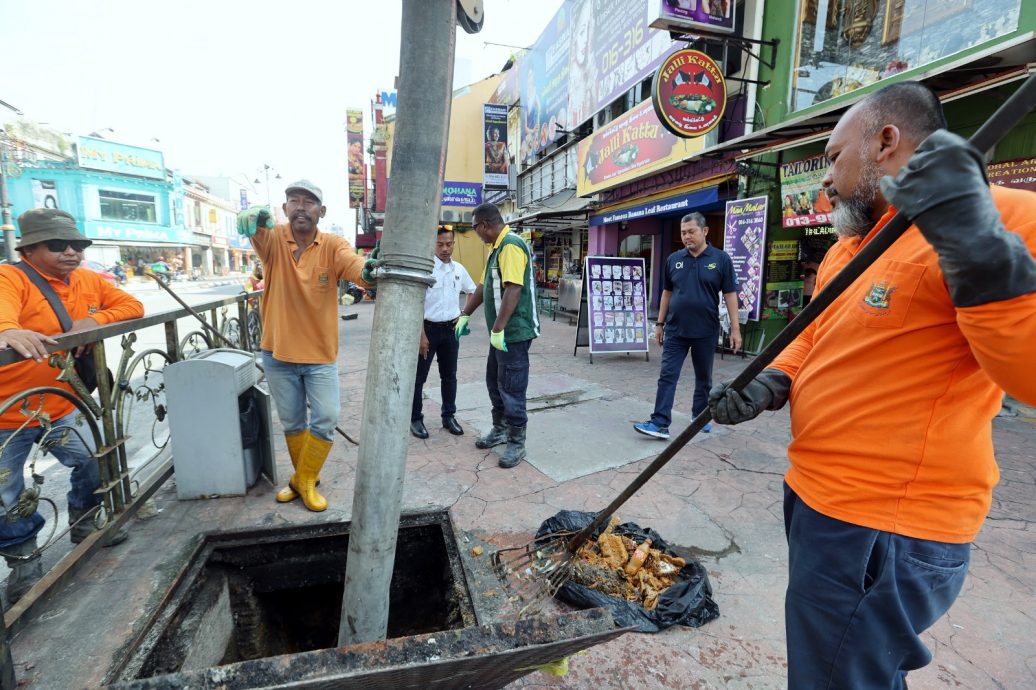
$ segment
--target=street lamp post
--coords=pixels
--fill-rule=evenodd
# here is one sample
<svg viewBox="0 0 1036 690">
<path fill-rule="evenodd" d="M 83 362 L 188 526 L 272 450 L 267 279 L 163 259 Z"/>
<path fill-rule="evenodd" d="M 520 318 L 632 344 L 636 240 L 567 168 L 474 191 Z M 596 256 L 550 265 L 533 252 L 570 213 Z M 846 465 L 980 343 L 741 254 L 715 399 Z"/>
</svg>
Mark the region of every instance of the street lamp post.
<svg viewBox="0 0 1036 690">
<path fill-rule="evenodd" d="M 271 166 L 264 163 L 263 167 L 264 169 L 266 189 L 266 204 L 272 209 L 273 206 L 270 191 L 270 174 Z M 280 174 L 276 173 L 274 178 L 278 180 L 282 178 Z M 260 179 L 256 178 L 253 184 L 260 184 Z"/>
</svg>

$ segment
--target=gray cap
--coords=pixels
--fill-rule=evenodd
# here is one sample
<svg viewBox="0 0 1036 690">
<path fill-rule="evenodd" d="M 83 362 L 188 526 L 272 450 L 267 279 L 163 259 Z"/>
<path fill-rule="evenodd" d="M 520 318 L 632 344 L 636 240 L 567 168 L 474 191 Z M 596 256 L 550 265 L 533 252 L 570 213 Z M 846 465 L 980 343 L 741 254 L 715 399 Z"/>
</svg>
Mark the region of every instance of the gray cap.
<svg viewBox="0 0 1036 690">
<path fill-rule="evenodd" d="M 300 191 L 308 194 L 316 198 L 318 202 L 323 203 L 322 190 L 313 183 L 305 179 L 300 179 L 287 187 L 285 191 L 286 195 L 290 195 L 294 192 Z"/>
<path fill-rule="evenodd" d="M 76 225 L 75 217 L 63 210 L 48 208 L 26 210 L 18 219 L 21 237 L 16 249 L 55 239 L 93 243 L 80 233 Z"/>
</svg>

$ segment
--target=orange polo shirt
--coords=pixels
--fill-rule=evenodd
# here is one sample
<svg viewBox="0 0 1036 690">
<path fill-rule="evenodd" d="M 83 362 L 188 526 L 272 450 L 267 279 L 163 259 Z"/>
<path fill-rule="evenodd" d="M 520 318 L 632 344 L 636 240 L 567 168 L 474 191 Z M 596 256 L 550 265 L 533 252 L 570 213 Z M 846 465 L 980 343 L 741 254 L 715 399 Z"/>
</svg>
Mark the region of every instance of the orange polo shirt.
<svg viewBox="0 0 1036 690">
<path fill-rule="evenodd" d="M 67 283 L 38 270 L 47 279 L 73 320 L 91 317 L 100 325 L 142 317 L 144 310 L 142 303 L 127 292 L 111 285 L 92 270 L 77 267 L 70 275 Z M 0 331 L 11 329 L 24 329 L 51 336 L 62 334 L 60 322 L 44 296 L 21 270 L 11 265 L 0 265 Z M 48 386 L 73 391 L 69 384 L 55 380 L 60 372 L 45 362 L 39 364 L 32 359 L 0 367 L 0 402 L 33 387 Z M 75 409 L 71 402 L 54 395 L 48 395 L 44 400 L 44 408 L 53 420 L 67 415 Z M 16 405 L 0 417 L 0 428 L 7 429 L 19 427 L 26 419 Z"/>
<path fill-rule="evenodd" d="M 974 540 L 989 510 L 992 490 L 999 477 L 993 449 L 991 421 L 1001 407 L 1002 389 L 1028 404 L 1036 404 L 1036 293 L 974 307 L 954 308 L 933 248 L 913 226 L 779 356 L 773 365 L 794 379 L 790 394 L 792 435 L 786 481 L 808 505 L 827 516 L 850 523 L 912 537 L 962 544 Z M 992 192 L 1006 228 L 1020 235 L 1036 256 L 1036 194 L 994 186 Z M 893 217 L 891 209 L 865 239 L 841 239 L 827 254 L 817 273 L 818 291 Z"/>
<path fill-rule="evenodd" d="M 271 352 L 277 360 L 301 364 L 323 364 L 337 361 L 339 329 L 337 279 L 349 280 L 363 287 L 371 287 L 360 278 L 365 261 L 344 238 L 317 230 L 314 242 L 305 249 L 296 262 L 293 254 L 297 247 L 289 224 L 281 224 L 271 230 L 261 229 L 250 239 L 263 264 L 265 291 L 261 306 L 263 321 L 262 349 Z"/>
</svg>

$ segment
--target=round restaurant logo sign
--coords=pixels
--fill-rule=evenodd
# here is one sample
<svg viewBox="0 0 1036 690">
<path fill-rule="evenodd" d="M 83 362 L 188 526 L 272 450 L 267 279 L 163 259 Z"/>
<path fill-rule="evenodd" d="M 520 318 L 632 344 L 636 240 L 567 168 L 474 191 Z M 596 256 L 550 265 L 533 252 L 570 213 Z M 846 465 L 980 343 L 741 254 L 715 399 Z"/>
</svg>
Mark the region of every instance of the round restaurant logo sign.
<svg viewBox="0 0 1036 690">
<path fill-rule="evenodd" d="M 655 73 L 652 88 L 652 100 L 655 112 L 665 128 L 680 137 L 689 138 L 702 136 L 716 127 L 724 112 L 726 104 L 726 88 L 722 72 L 712 59 L 700 51 L 685 49 L 674 52 L 665 59 Z"/>
</svg>

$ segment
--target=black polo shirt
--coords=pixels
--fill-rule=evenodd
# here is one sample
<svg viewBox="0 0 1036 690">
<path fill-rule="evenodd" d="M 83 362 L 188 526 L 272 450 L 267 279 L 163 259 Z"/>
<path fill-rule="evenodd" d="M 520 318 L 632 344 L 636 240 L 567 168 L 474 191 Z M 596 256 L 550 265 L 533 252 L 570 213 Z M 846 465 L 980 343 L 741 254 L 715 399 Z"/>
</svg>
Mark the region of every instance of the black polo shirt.
<svg viewBox="0 0 1036 690">
<path fill-rule="evenodd" d="M 721 293 L 737 293 L 738 285 L 732 261 L 725 252 L 707 244 L 705 250 L 696 258 L 685 248 L 678 251 L 668 257 L 663 279 L 663 289 L 672 292 L 665 323 L 666 336 L 674 335 L 689 338 L 718 337 L 720 328 L 718 306 Z"/>
</svg>

